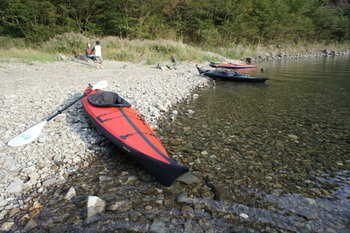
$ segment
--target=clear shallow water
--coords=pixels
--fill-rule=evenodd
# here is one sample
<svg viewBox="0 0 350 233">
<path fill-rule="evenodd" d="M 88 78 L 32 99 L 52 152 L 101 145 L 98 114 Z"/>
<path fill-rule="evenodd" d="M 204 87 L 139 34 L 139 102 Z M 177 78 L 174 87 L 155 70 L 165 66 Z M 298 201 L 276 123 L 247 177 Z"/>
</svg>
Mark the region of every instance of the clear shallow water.
<svg viewBox="0 0 350 233">
<path fill-rule="evenodd" d="M 89 166 L 68 177 L 68 182 L 37 198 L 43 207 L 38 213 L 27 209 L 29 215 L 38 223 L 40 230 L 81 232 L 108 231 L 128 232 L 132 231 L 151 232 L 350 232 L 350 57 L 325 58 L 269 62 L 258 64 L 259 69 L 246 71 L 253 76 L 262 76 L 271 78 L 265 84 L 216 82 L 216 87 L 198 91 L 200 97 L 178 107 L 178 114 L 175 121 L 165 121 L 158 133 L 170 153 L 180 163 L 191 167 L 190 174 L 196 177 L 191 185 L 180 181 L 166 189 L 145 172 L 142 167 L 115 150 L 107 140 L 103 142 L 108 149 L 91 162 Z M 108 203 L 102 215 L 86 222 L 86 203 L 88 195 L 97 195 Z M 75 187 L 77 194 L 71 201 L 63 199 L 70 187 Z M 26 224 L 24 213 L 13 216 L 18 226 Z M 259 72 L 264 67 L 267 71 Z"/>
<path fill-rule="evenodd" d="M 178 124 L 191 127 L 191 134 L 182 138 L 181 141 L 190 141 L 198 152 L 210 156 L 197 156 L 202 160 L 210 160 L 193 166 L 200 171 L 204 171 L 211 176 L 211 180 L 217 187 L 221 196 L 220 200 L 229 205 L 242 205 L 237 212 L 234 207 L 226 211 L 238 214 L 242 211 L 250 217 L 244 220 L 244 227 L 238 231 L 247 231 L 251 229 L 262 231 L 277 231 L 282 230 L 304 232 L 348 232 L 350 228 L 350 139 L 349 135 L 350 121 L 350 58 L 320 58 L 303 60 L 269 62 L 258 66 L 266 68 L 265 72 L 247 70 L 252 76 L 262 76 L 271 78 L 264 84 L 252 84 L 217 82 L 217 88 L 200 92 L 199 98 L 188 105 L 184 110 L 191 109 L 195 113 L 183 117 Z M 172 132 L 176 135 L 180 134 L 181 126 L 178 131 Z M 220 203 L 211 203 L 207 205 L 217 205 Z"/>
</svg>

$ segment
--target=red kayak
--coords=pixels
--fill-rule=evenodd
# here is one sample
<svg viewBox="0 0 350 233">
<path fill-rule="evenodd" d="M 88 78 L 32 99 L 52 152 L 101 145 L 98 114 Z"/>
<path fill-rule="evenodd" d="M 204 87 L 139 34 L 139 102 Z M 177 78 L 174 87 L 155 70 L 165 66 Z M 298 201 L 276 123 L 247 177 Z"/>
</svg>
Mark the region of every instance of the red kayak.
<svg viewBox="0 0 350 233">
<path fill-rule="evenodd" d="M 235 69 L 241 69 L 252 68 L 256 68 L 257 66 L 258 65 L 244 64 L 240 64 L 224 63 L 219 63 L 211 62 L 209 65 L 212 67 L 216 68 L 220 68 Z"/>
<path fill-rule="evenodd" d="M 85 91 L 87 94 L 82 101 L 84 108 L 94 125 L 118 147 L 135 159 L 142 165 L 156 178 L 165 186 L 171 186 L 178 177 L 189 171 L 187 167 L 178 164 L 170 158 L 166 150 L 159 139 L 154 132 L 139 113 L 132 108 L 130 104 L 116 93 L 99 90 L 94 90 L 88 93 L 92 87 L 88 87 Z"/>
</svg>

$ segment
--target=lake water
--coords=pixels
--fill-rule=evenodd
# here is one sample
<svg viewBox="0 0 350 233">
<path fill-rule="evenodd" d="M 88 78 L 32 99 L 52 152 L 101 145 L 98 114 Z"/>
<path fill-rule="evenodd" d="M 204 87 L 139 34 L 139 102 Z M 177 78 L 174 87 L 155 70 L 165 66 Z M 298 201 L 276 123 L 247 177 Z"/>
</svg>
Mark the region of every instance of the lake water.
<svg viewBox="0 0 350 233">
<path fill-rule="evenodd" d="M 194 111 L 193 117 L 181 119 L 181 124 L 191 126 L 191 131 L 199 134 L 190 134 L 182 140 L 192 142 L 196 148 L 209 155 L 207 159 L 212 159 L 211 167 L 200 165 L 201 169 L 211 175 L 213 181 L 223 193 L 221 198 L 228 206 L 225 211 L 230 212 L 238 205 L 243 208 L 233 212 L 236 214 L 245 213 L 250 217 L 242 221 L 245 229 L 265 230 L 270 229 L 280 230 L 325 232 L 331 229 L 337 232 L 350 230 L 350 185 L 350 140 L 349 136 L 350 118 L 350 58 L 320 58 L 313 59 L 269 62 L 258 66 L 266 68 L 266 72 L 249 71 L 252 76 L 263 76 L 271 78 L 264 84 L 251 84 L 218 82 L 215 89 L 202 91 L 199 98 L 185 107 Z"/>
<path fill-rule="evenodd" d="M 237 231 L 242 232 L 258 231 L 275 232 L 350 232 L 350 57 L 329 57 L 300 60 L 277 61 L 259 64 L 265 71 L 259 69 L 246 71 L 253 76 L 262 76 L 271 78 L 264 84 L 232 83 L 226 81 L 216 82 L 216 88 L 200 91 L 199 98 L 180 109 L 185 115 L 172 124 L 175 129 L 169 129 L 168 137 L 174 135 L 188 147 L 174 146 L 171 150 L 176 154 L 195 157 L 192 167 L 196 172 L 207 175 L 216 194 L 213 199 L 190 198 L 185 200 L 212 211 L 206 220 L 210 222 L 209 228 L 221 232 Z"/>
<path fill-rule="evenodd" d="M 87 168 L 81 170 L 69 177 L 68 182 L 39 197 L 44 208 L 34 218 L 42 230 L 78 232 L 112 231 L 119 232 L 338 232 L 350 232 L 350 56 L 314 58 L 299 60 L 276 61 L 258 64 L 258 69 L 244 71 L 253 76 L 261 76 L 270 78 L 265 84 L 216 81 L 215 87 L 198 90 L 198 98 L 178 106 L 176 120 L 164 122 L 158 133 L 171 155 L 181 164 L 191 167 L 192 183 L 177 182 L 170 188 L 164 187 L 147 174 L 142 167 L 121 154 L 109 153 L 104 154 Z M 96 195 L 107 201 L 107 207 L 102 215 L 86 222 L 86 203 L 88 195 Z M 63 197 L 70 187 L 75 187 L 77 194 L 70 202 Z M 266 68 L 263 73 L 259 68 Z"/>
</svg>

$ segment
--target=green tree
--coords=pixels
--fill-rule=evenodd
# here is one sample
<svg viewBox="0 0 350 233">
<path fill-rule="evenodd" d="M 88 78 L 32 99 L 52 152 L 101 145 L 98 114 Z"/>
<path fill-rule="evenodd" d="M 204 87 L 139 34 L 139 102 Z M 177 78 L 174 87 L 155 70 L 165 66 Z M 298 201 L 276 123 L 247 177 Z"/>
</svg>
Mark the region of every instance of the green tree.
<svg viewBox="0 0 350 233">
<path fill-rule="evenodd" d="M 66 32 L 82 33 L 92 36 L 119 36 L 125 38 L 143 38 L 150 39 L 161 38 L 180 39 L 187 43 L 218 46 L 223 44 L 238 43 L 275 43 L 280 41 L 285 42 L 328 40 L 348 40 L 350 32 L 350 6 L 349 1 L 341 0 L 221 0 L 214 1 L 210 0 L 75 0 L 1 0 L 0 5 L 0 31 L 1 35 L 19 38 L 25 38 L 32 41 L 42 41 Z"/>
<path fill-rule="evenodd" d="M 51 38 L 55 33 L 53 29 L 55 24 L 55 9 L 53 5 L 48 1 L 24 0 L 13 0 L 11 1 L 7 1 L 1 6 L 5 8 L 1 12 L 1 24 L 3 29 L 4 34 L 9 35 L 13 37 L 24 38 L 28 39 L 32 41 L 36 41 Z"/>
<path fill-rule="evenodd" d="M 164 1 L 156 0 L 109 0 L 104 2 L 101 13 L 103 12 L 103 16 L 99 17 L 100 24 L 103 29 L 105 34 L 124 37 L 129 38 L 153 38 L 152 31 L 160 31 L 155 30 L 159 25 L 164 23 L 162 16 L 161 11 L 163 7 Z"/>
<path fill-rule="evenodd" d="M 64 28 L 66 31 L 70 30 L 75 32 L 88 33 L 94 34 L 101 32 L 96 28 L 96 24 L 95 22 L 96 18 L 95 16 L 102 4 L 102 2 L 98 0 L 83 0 L 85 1 L 77 0 L 50 0 L 56 6 L 57 12 L 59 15 L 59 22 L 60 26 Z"/>
</svg>

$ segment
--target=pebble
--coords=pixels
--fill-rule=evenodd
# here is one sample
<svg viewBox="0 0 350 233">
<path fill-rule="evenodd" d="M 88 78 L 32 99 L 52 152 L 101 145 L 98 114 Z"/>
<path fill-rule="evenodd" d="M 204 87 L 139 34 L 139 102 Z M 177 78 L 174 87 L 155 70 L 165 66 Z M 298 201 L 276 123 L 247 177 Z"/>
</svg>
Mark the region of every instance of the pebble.
<svg viewBox="0 0 350 233">
<path fill-rule="evenodd" d="M 71 200 L 76 194 L 76 192 L 74 188 L 72 186 L 66 194 L 65 197 L 66 200 Z"/>
<path fill-rule="evenodd" d="M 297 136 L 292 134 L 288 134 L 288 137 L 293 140 L 297 140 L 300 138 Z"/>
<path fill-rule="evenodd" d="M 29 231 L 38 226 L 38 223 L 34 220 L 32 219 L 31 218 L 25 226 L 24 229 L 25 231 Z"/>
<path fill-rule="evenodd" d="M 22 191 L 23 185 L 23 181 L 21 180 L 17 177 L 10 183 L 11 184 L 7 187 L 6 192 L 9 193 L 20 193 Z"/>
<path fill-rule="evenodd" d="M 4 232 L 8 231 L 13 227 L 15 223 L 13 222 L 6 222 L 2 224 L 0 228 L 0 231 L 4 231 Z"/>
<path fill-rule="evenodd" d="M 194 184 L 199 183 L 201 182 L 199 178 L 194 175 L 190 173 L 185 173 L 185 174 L 178 178 L 177 181 L 180 182 L 184 183 L 188 185 L 190 185 Z"/>
<path fill-rule="evenodd" d="M 132 203 L 131 203 L 128 201 L 123 200 L 121 201 L 116 201 L 109 206 L 109 210 L 115 211 L 116 210 L 123 212 L 130 210 L 132 207 Z"/>
<path fill-rule="evenodd" d="M 156 220 L 151 224 L 150 229 L 150 231 L 152 232 L 165 233 L 169 231 L 166 230 L 166 226 L 163 222 Z"/>
<path fill-rule="evenodd" d="M 248 219 L 250 217 L 248 215 L 244 213 L 240 213 L 239 216 L 245 219 Z"/>
</svg>

